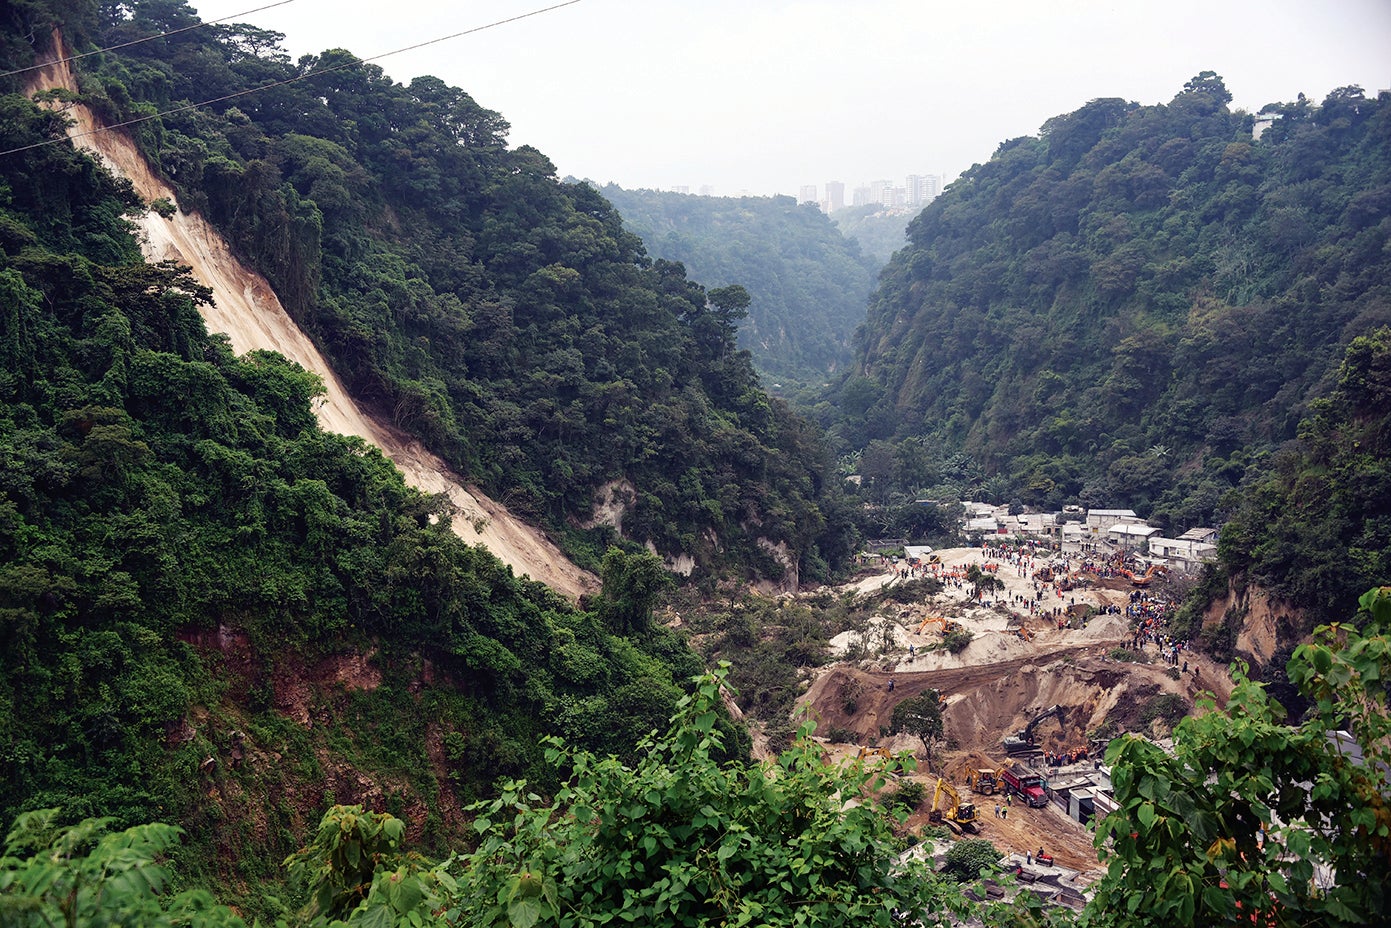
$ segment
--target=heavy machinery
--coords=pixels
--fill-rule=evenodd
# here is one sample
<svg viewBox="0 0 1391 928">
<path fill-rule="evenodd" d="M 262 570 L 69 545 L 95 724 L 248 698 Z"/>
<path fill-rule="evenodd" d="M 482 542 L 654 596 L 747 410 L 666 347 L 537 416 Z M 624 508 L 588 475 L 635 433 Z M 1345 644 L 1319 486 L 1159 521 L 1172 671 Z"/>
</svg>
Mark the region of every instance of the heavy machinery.
<svg viewBox="0 0 1391 928">
<path fill-rule="evenodd" d="M 1049 718 L 1057 718 L 1061 720 L 1064 709 L 1059 705 L 1055 705 L 1042 711 L 1029 721 L 1025 728 L 1013 735 L 1004 737 L 1003 745 L 1006 751 L 1011 755 L 1031 753 L 1037 750 L 1034 739 L 1034 731 L 1040 723 Z"/>
<path fill-rule="evenodd" d="M 892 754 L 888 749 L 877 747 L 861 747 L 857 755 L 857 760 L 863 761 L 872 758 L 881 758 L 888 759 L 892 758 Z"/>
<path fill-rule="evenodd" d="M 973 803 L 961 801 L 961 797 L 951 784 L 939 777 L 936 784 L 930 818 L 933 823 L 944 824 L 955 833 L 967 832 L 975 833 L 977 829 L 977 814 Z M 943 804 L 944 795 L 947 801 Z"/>
<path fill-rule="evenodd" d="M 1042 775 L 1019 764 L 1015 764 L 1000 771 L 1006 791 L 1020 797 L 1031 807 L 1043 807 L 1047 805 L 1048 799 L 1044 779 Z"/>
<path fill-rule="evenodd" d="M 1044 566 L 1034 571 L 1033 578 L 1043 583 L 1051 583 L 1054 578 L 1054 574 L 1052 568 L 1048 566 Z"/>
<path fill-rule="evenodd" d="M 968 783 L 976 794 L 992 795 L 1001 788 L 1001 781 L 996 771 L 989 768 L 979 768 L 968 775 Z"/>
<path fill-rule="evenodd" d="M 929 625 L 935 624 L 940 626 L 940 630 L 943 635 L 961 628 L 960 624 L 954 621 L 949 620 L 940 615 L 930 615 L 920 624 L 916 632 L 918 634 L 922 634 Z"/>
<path fill-rule="evenodd" d="M 1131 580 L 1133 585 L 1140 588 L 1148 587 L 1157 573 L 1167 575 L 1168 571 L 1164 566 L 1155 564 L 1157 565 L 1151 565 L 1143 576 L 1136 576 L 1131 573 Z"/>
</svg>

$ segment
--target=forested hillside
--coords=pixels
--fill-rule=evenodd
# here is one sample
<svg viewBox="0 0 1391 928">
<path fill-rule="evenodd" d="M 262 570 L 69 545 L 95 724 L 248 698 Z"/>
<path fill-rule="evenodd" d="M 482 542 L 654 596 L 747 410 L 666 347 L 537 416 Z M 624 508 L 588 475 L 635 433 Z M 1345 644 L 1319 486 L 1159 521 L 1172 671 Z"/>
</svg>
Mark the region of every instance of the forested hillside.
<svg viewBox="0 0 1391 928">
<path fill-rule="evenodd" d="M 598 488 L 614 483 L 628 503 L 621 525 L 623 537 L 702 564 L 740 565 L 759 576 L 790 579 L 842 556 L 848 542 L 838 530 L 827 535 L 820 510 L 820 454 L 812 433 L 761 390 L 748 357 L 734 342 L 739 307 L 713 300 L 673 262 L 651 260 L 605 199 L 587 185 L 561 185 L 545 156 L 531 148 L 507 149 L 504 118 L 477 106 L 466 93 L 427 76 L 401 85 L 340 49 L 293 62 L 277 47 L 278 35 L 247 26 L 218 26 L 189 31 L 80 61 L 81 98 L 110 123 L 263 87 L 216 106 L 187 109 L 131 128 L 149 158 L 178 189 L 181 208 L 200 210 L 273 285 L 291 314 L 325 351 L 348 388 L 519 513 L 559 533 L 582 564 L 594 569 L 614 530 L 606 524 L 587 529 Z M 186 4 L 165 2 L 110 7 L 79 0 L 54 0 L 7 8 L 11 59 L 23 62 L 48 51 L 48 23 L 57 22 L 78 51 L 190 25 L 196 21 Z"/>
<path fill-rule="evenodd" d="M 652 255 L 684 264 L 689 275 L 709 286 L 743 285 L 751 298 L 747 317 L 739 325 L 738 343 L 750 351 L 755 365 L 766 377 L 790 384 L 821 384 L 850 361 L 851 336 L 864 317 L 866 303 L 882 261 L 867 257 L 855 243 L 848 241 L 819 209 L 786 197 L 701 197 L 647 190 L 627 190 L 609 184 L 600 190 L 622 215 L 626 228 L 640 236 Z"/>
<path fill-rule="evenodd" d="M 145 265 L 124 215 L 144 205 L 65 141 L 0 159 L 0 820 L 8 827 L 20 810 L 61 806 L 65 821 L 111 815 L 119 826 L 154 820 L 178 822 L 189 834 L 180 856 L 186 874 L 203 874 L 233 894 L 262 886 L 330 802 L 369 800 L 402 816 L 419 839 L 437 848 L 464 828 L 463 803 L 490 792 L 499 775 L 554 779 L 539 742 L 546 733 L 621 756 L 668 717 L 700 662 L 672 632 L 647 625 L 650 605 L 666 576 L 657 557 L 611 550 L 602 563 L 606 589 L 582 612 L 537 583 L 520 580 L 482 549 L 466 546 L 440 517 L 447 502 L 409 489 L 389 462 L 359 440 L 321 432 L 310 407 L 322 387 L 317 378 L 270 352 L 234 357 L 225 338 L 208 336 L 196 307 L 209 293 L 174 267 Z M 0 148 L 17 148 L 55 137 L 60 121 L 17 94 L 0 97 Z"/>
<path fill-rule="evenodd" d="M 845 237 L 853 239 L 859 244 L 861 251 L 872 257 L 882 265 L 887 263 L 894 253 L 906 246 L 906 229 L 913 216 L 903 212 L 886 210 L 881 204 L 845 207 L 831 214 L 831 218 Z"/>
<path fill-rule="evenodd" d="M 1321 103 L 1305 100 L 1265 107 L 1274 124 L 1257 140 L 1252 115 L 1228 109 L 1230 97 L 1219 77 L 1205 71 L 1167 104 L 1144 106 L 1104 98 L 1045 123 L 1040 134 L 1003 143 L 990 161 L 967 172 L 910 225 L 909 242 L 885 272 L 859 339 L 856 371 L 839 390 L 840 436 L 846 448 L 873 450 L 882 480 L 911 490 L 941 478 L 941 460 L 919 466 L 922 442 L 970 455 L 992 498 L 1054 508 L 1069 500 L 1092 506 L 1129 506 L 1174 530 L 1221 520 L 1225 496 L 1265 454 L 1291 438 L 1310 401 L 1328 391 L 1348 342 L 1391 320 L 1391 104 L 1352 87 L 1334 91 Z"/>
<path fill-rule="evenodd" d="M 1210 601 L 1224 599 L 1230 586 L 1239 604 L 1247 586 L 1257 587 L 1274 599 L 1284 619 L 1278 630 L 1281 645 L 1291 647 L 1327 616 L 1349 613 L 1362 592 L 1391 578 L 1391 390 L 1391 329 L 1384 327 L 1353 340 L 1337 372 L 1336 387 L 1330 396 L 1311 402 L 1309 416 L 1300 423 L 1298 439 L 1273 457 L 1266 471 L 1235 497 L 1235 510 L 1220 539 L 1218 565 L 1193 603 L 1193 623 Z M 1229 610 L 1209 633 L 1219 653 L 1229 653 L 1246 617 L 1239 608 Z"/>
</svg>

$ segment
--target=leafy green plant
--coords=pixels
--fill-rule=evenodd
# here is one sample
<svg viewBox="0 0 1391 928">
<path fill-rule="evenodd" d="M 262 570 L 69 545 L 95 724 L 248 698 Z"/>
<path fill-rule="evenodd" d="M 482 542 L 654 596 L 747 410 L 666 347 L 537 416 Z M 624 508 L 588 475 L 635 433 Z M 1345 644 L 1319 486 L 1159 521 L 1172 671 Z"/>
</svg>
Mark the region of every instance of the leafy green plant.
<svg viewBox="0 0 1391 928">
<path fill-rule="evenodd" d="M 1284 725 L 1282 708 L 1238 666 L 1233 693 L 1223 710 L 1208 702 L 1175 726 L 1172 756 L 1137 736 L 1115 739 L 1107 750 L 1118 809 L 1099 823 L 1095 840 L 1109 867 L 1088 910 L 1090 925 L 1105 926 L 1150 922 L 1181 926 L 1274 920 L 1285 926 L 1335 926 L 1383 923 L 1391 913 L 1391 897 L 1382 878 L 1391 846 L 1391 804 L 1387 803 L 1385 770 L 1391 758 L 1391 728 L 1385 682 L 1391 675 L 1391 587 L 1369 590 L 1360 600 L 1362 629 L 1349 622 L 1323 626 L 1289 660 L 1289 677 L 1312 702 L 1313 708 L 1300 726 Z"/>
<path fill-rule="evenodd" d="M 967 629 L 963 628 L 947 632 L 943 637 L 943 645 L 949 652 L 954 654 L 959 653 L 967 647 L 974 638 L 974 633 Z"/>
<path fill-rule="evenodd" d="M 1003 855 L 990 841 L 982 839 L 964 839 L 953 843 L 946 855 L 942 872 L 961 882 L 968 882 L 976 880 L 983 874 L 991 872 L 996 869 Z"/>
<path fill-rule="evenodd" d="M 715 723 L 722 672 L 703 677 L 694 695 L 684 699 L 669 733 L 647 744 L 643 758 L 632 767 L 549 743 L 548 757 L 572 771 L 552 803 L 544 803 L 522 783 L 506 784 L 499 799 L 476 806 L 479 848 L 463 859 L 457 903 L 477 925 L 605 924 L 616 915 L 643 924 L 762 924 L 893 925 L 899 911 L 945 912 L 957 904 L 919 864 L 896 862 L 896 846 L 887 823 L 871 803 L 845 804 L 841 798 L 880 788 L 899 762 L 841 768 L 826 765 L 806 723 L 793 747 L 779 756 L 773 768 L 714 763 L 719 738 Z"/>
<path fill-rule="evenodd" d="M 89 928 L 137 925 L 153 928 L 244 928 L 244 922 L 229 909 L 216 904 L 206 890 L 194 890 L 168 895 L 171 877 L 163 862 L 179 842 L 182 830 L 166 824 L 145 824 L 118 831 L 110 831 L 111 819 L 88 819 L 72 827 L 60 824 L 59 809 L 47 809 L 18 815 L 7 836 L 0 860 L 0 923 L 10 928 Z"/>
</svg>

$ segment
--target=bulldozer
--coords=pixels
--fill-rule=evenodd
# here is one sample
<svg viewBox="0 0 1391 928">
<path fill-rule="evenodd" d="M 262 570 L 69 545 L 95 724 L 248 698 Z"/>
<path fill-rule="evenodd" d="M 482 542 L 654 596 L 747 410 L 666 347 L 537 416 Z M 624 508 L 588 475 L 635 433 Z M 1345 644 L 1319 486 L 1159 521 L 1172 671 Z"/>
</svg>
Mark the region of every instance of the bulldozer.
<svg viewBox="0 0 1391 928">
<path fill-rule="evenodd" d="M 976 833 L 978 826 L 978 817 L 973 803 L 961 801 L 961 797 L 951 784 L 939 777 L 936 783 L 932 809 L 928 818 L 935 824 L 944 824 L 955 833 Z M 946 797 L 945 804 L 942 797 Z"/>
</svg>

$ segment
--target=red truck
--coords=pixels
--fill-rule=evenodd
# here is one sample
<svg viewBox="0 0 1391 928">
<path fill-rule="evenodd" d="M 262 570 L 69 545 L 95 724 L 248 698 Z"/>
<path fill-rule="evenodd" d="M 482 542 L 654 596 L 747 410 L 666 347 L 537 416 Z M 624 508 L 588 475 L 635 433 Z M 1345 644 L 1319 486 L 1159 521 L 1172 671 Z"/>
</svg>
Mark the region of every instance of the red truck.
<svg viewBox="0 0 1391 928">
<path fill-rule="evenodd" d="M 1002 769 L 1002 777 L 1007 791 L 1019 796 L 1031 807 L 1045 807 L 1049 801 L 1045 788 L 1043 776 L 1019 764 L 1015 764 Z"/>
</svg>

